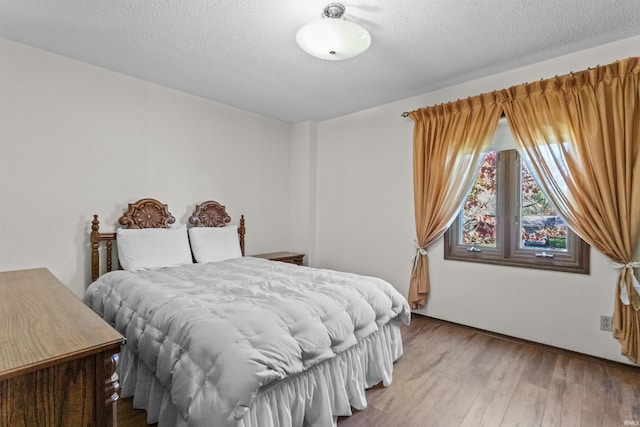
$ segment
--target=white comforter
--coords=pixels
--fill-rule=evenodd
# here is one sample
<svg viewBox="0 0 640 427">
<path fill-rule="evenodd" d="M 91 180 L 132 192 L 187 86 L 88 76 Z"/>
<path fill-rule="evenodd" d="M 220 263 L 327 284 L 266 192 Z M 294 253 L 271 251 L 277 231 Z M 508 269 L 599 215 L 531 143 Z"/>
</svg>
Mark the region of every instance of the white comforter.
<svg viewBox="0 0 640 427">
<path fill-rule="evenodd" d="M 260 387 L 271 382 L 302 371 L 345 350 L 393 319 L 409 322 L 410 311 L 407 302 L 389 283 L 377 278 L 298 266 L 248 257 L 221 262 L 145 271 L 135 273 L 118 271 L 103 275 L 87 289 L 85 296 L 86 303 L 127 338 L 127 344 L 167 388 L 177 409 L 190 426 L 234 426 L 243 417 Z"/>
</svg>

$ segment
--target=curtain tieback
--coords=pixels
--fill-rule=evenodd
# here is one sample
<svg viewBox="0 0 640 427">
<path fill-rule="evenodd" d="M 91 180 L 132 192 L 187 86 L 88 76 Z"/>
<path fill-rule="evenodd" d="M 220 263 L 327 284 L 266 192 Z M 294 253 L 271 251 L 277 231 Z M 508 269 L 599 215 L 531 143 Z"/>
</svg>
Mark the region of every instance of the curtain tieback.
<svg viewBox="0 0 640 427">
<path fill-rule="evenodd" d="M 414 273 L 416 269 L 419 257 L 424 256 L 428 254 L 426 247 L 421 247 L 415 238 L 413 242 L 416 250 L 416 253 L 413 259 L 413 266 L 412 273 Z"/>
<path fill-rule="evenodd" d="M 632 270 L 633 287 L 638 295 L 640 295 L 640 283 L 633 273 L 633 268 L 640 268 L 640 260 L 634 261 L 624 264 L 613 262 L 609 263 L 615 268 L 620 269 L 627 269 Z M 620 299 L 624 305 L 630 305 L 630 302 L 628 294 L 627 289 L 624 282 L 620 280 Z"/>
</svg>

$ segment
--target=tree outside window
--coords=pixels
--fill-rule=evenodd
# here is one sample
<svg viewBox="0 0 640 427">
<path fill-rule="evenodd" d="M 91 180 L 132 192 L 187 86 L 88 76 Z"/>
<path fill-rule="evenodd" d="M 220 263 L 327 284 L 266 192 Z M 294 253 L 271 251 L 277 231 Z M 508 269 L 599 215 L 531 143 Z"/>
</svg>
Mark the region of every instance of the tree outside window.
<svg viewBox="0 0 640 427">
<path fill-rule="evenodd" d="M 477 262 L 584 273 L 588 273 L 589 263 L 589 247 L 571 231 L 551 205 L 531 174 L 520 160 L 516 150 L 505 150 L 488 152 L 459 215 L 445 235 L 445 259 Z"/>
</svg>

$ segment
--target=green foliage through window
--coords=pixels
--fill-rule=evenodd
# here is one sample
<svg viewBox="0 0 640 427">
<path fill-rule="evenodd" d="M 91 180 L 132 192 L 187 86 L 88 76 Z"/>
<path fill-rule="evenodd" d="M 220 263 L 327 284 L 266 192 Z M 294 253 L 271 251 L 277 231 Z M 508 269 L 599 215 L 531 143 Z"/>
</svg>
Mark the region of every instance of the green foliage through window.
<svg viewBox="0 0 640 427">
<path fill-rule="evenodd" d="M 524 164 L 521 164 L 521 201 L 520 208 L 521 240 L 520 244 L 521 248 L 547 248 L 550 250 L 567 250 L 567 236 L 568 230 L 567 226 L 564 222 L 558 215 Z"/>
</svg>

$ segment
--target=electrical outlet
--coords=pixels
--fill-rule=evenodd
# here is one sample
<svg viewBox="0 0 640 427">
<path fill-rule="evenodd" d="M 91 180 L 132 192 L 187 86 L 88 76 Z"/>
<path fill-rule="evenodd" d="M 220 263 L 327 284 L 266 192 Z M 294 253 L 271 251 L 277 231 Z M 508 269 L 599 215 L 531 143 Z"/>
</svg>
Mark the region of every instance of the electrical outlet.
<svg viewBox="0 0 640 427">
<path fill-rule="evenodd" d="M 613 331 L 613 321 L 612 316 L 608 316 L 602 315 L 600 317 L 600 329 L 604 331 Z"/>
</svg>

